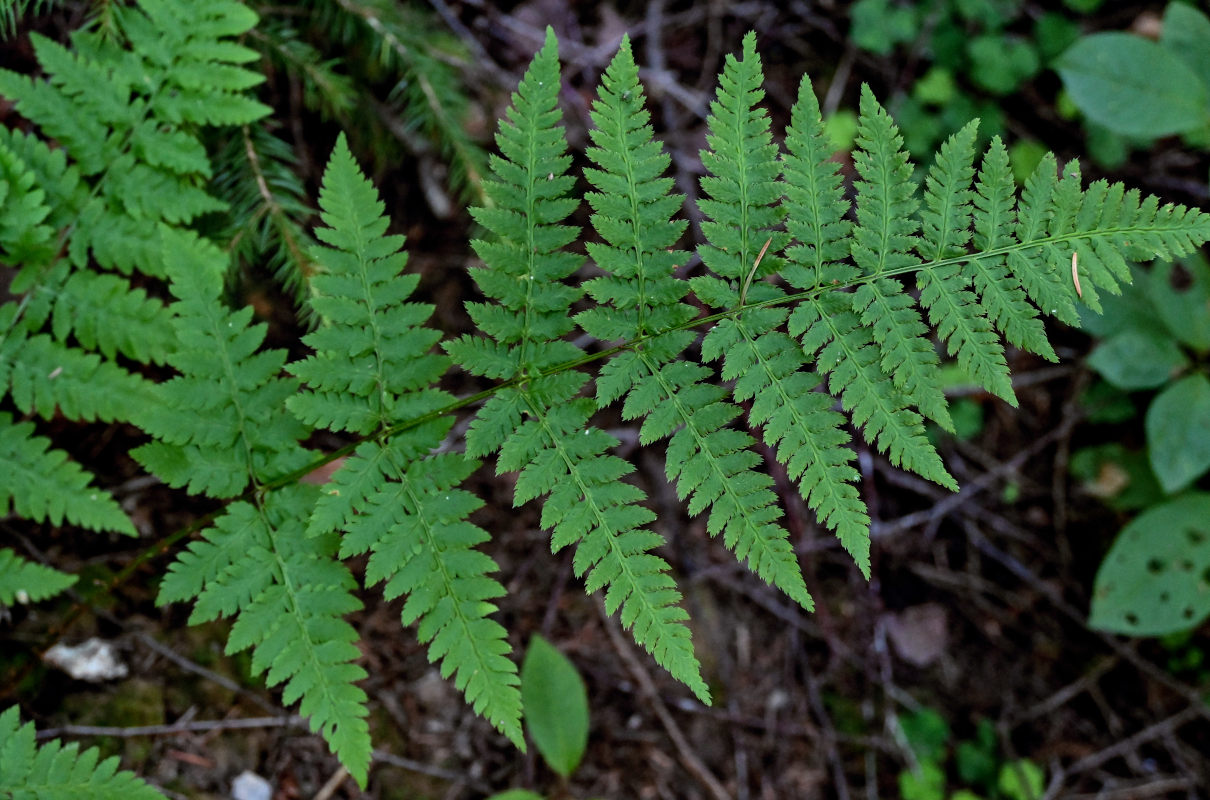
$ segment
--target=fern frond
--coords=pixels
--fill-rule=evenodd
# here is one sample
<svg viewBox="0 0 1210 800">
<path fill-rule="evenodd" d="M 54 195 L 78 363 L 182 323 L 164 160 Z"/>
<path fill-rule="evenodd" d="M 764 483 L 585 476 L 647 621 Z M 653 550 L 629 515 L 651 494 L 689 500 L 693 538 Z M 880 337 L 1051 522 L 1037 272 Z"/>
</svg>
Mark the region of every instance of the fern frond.
<svg viewBox="0 0 1210 800">
<path fill-rule="evenodd" d="M 241 493 L 251 482 L 260 483 L 301 467 L 308 458 L 298 442 L 307 431 L 284 410 L 284 402 L 296 392 L 297 382 L 277 377 L 286 359 L 284 350 L 257 351 L 265 336 L 264 324 L 249 325 L 253 312 L 250 306 L 231 313 L 219 301 L 228 259 L 212 244 L 193 235 L 164 228 L 162 234 L 166 267 L 177 302 L 172 305 L 178 348 L 167 360 L 182 374 L 155 387 L 157 403 L 138 422 L 158 440 L 134 449 L 131 455 L 173 487 L 188 486 L 189 492 L 227 498 Z"/>
<path fill-rule="evenodd" d="M 301 699 L 300 714 L 309 717 L 310 729 L 320 733 L 349 772 L 364 788 L 370 759 L 371 743 L 366 719 L 366 694 L 354 684 L 367 675 L 355 662 L 360 656 L 356 631 L 342 617 L 362 606 L 352 593 L 355 584 L 349 571 L 335 559 L 339 539 L 333 535 L 306 537 L 305 516 L 315 501 L 316 487 L 298 483 L 252 502 L 234 502 L 222 517 L 174 561 L 163 581 L 157 603 L 196 600 L 189 623 L 196 624 L 223 616 L 235 618 L 227 644 L 228 654 L 252 648 L 252 674 L 264 673 L 267 686 L 283 683 L 283 704 L 290 705 Z"/>
<path fill-rule="evenodd" d="M 118 771 L 119 759 L 115 756 L 102 760 L 98 748 L 89 748 L 80 753 L 78 742 L 63 746 L 57 739 L 38 747 L 33 722 L 21 726 L 17 707 L 13 706 L 0 713 L 0 795 L 11 800 L 66 800 L 70 798 L 87 798 L 91 800 L 163 800 L 163 795 L 127 770 Z"/>
<path fill-rule="evenodd" d="M 463 691 L 474 709 L 523 750 L 519 680 L 503 627 L 487 617 L 497 609 L 489 600 L 504 594 L 503 586 L 487 575 L 497 568 L 490 557 L 473 549 L 490 537 L 466 519 L 482 502 L 458 487 L 479 464 L 459 454 L 428 455 L 445 437 L 453 420 L 447 415 L 396 433 L 385 443 L 366 441 L 345 462 L 319 500 L 307 530 L 312 537 L 343 528 L 342 559 L 372 550 L 366 573 L 367 586 L 386 580 L 387 599 L 406 594 L 403 624 L 418 622 L 420 642 L 429 644 L 429 658 Z M 375 189 L 358 169 L 342 134 L 325 171 L 320 197 L 324 227 L 315 234 L 330 247 L 316 248 L 312 256 L 325 271 L 315 277 L 311 305 L 322 326 L 303 339 L 318 352 L 288 366 L 309 388 L 286 402 L 300 419 L 336 430 L 385 432 L 397 420 L 416 420 L 453 400 L 433 386 L 447 368 L 448 358 L 429 352 L 440 333 L 420 326 L 433 313 L 431 305 L 406 302 L 419 278 L 400 274 L 406 262 L 402 236 L 385 236 L 388 222 Z"/>
<path fill-rule="evenodd" d="M 945 265 L 921 270 L 918 274 L 921 304 L 928 313 L 929 320 L 967 375 L 1012 405 L 1016 406 L 1005 352 L 990 322 L 970 289 L 971 276 L 958 265 Z M 922 237 L 915 247 L 926 261 L 938 261 L 966 253 L 971 237 L 974 158 L 977 123 L 971 122 L 944 142 L 926 178 L 925 187 L 925 208 L 921 215 Z"/>
<path fill-rule="evenodd" d="M 573 186 L 557 105 L 560 80 L 555 34 L 548 27 L 546 41 L 523 78 L 496 138 L 503 156 L 490 160 L 496 178 L 484 184 L 492 208 L 477 208 L 471 213 L 495 238 L 472 243 L 486 265 L 473 273 L 479 288 L 496 303 L 467 303 L 472 318 L 495 342 L 467 336 L 444 344 L 455 361 L 472 373 L 524 381 L 499 392 L 481 408 L 466 437 L 468 454 L 479 457 L 500 450 L 497 471 L 520 470 L 514 497 L 516 504 L 546 494 L 541 523 L 553 531 L 552 550 L 578 542 L 573 565 L 576 575 L 586 575 L 586 590 L 606 588 L 605 603 L 610 614 L 621 609 L 621 621 L 660 664 L 705 702 L 709 696 L 690 642 L 667 563 L 649 552 L 663 542 L 662 537 L 643 529 L 655 516 L 641 505 L 642 491 L 621 479 L 634 468 L 607 452 L 619 442 L 588 423 L 597 406 L 590 399 L 577 397 L 588 377 L 575 371 L 526 380 L 540 371 L 583 355 L 579 347 L 560 338 L 573 328 L 570 306 L 581 292 L 561 282 L 578 268 L 581 259 L 561 249 L 576 237 L 576 229 L 559 224 L 578 204 L 569 194 Z M 631 324 L 646 325 L 637 313 Z"/>
<path fill-rule="evenodd" d="M 55 596 L 76 583 L 77 576 L 66 574 L 49 567 L 24 559 L 8 548 L 0 548 L 0 607 L 21 603 L 37 602 Z"/>
</svg>

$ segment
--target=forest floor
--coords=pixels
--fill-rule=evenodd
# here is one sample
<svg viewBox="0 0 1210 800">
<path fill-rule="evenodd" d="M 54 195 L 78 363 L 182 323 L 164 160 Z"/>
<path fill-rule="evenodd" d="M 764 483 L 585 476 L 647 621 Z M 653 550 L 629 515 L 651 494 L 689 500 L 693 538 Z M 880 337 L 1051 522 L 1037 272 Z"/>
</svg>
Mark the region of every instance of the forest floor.
<svg viewBox="0 0 1210 800">
<path fill-rule="evenodd" d="M 939 435 L 939 448 L 962 491 L 952 494 L 898 471 L 872 450 L 860 450 L 861 489 L 873 517 L 873 577 L 868 583 L 768 457 L 817 611 L 806 613 L 746 571 L 672 495 L 658 454 L 639 447 L 633 432 L 615 431 L 654 503 L 668 558 L 686 595 L 696 648 L 716 700 L 707 708 L 653 664 L 573 577 L 569 550 L 553 556 L 533 504 L 512 510 L 510 480 L 481 469 L 476 487 L 489 504 L 479 515 L 508 591 L 499 615 L 519 654 L 531 634 L 542 633 L 577 665 L 587 683 L 592 722 L 584 763 L 567 782 L 552 774 L 533 749 L 523 756 L 470 711 L 399 622 L 400 604 L 364 592 L 365 610 L 352 618 L 362 637 L 378 760 L 371 773 L 369 797 L 470 799 L 512 787 L 527 787 L 553 798 L 764 800 L 901 797 L 898 776 L 916 762 L 901 722 L 929 709 L 949 724 L 943 747 L 948 790 L 979 787 L 959 775 L 957 747 L 995 731 L 983 751 L 1000 764 L 1027 759 L 1044 772 L 1044 797 L 1210 797 L 1210 708 L 1197 672 L 1182 668 L 1181 657 L 1210 648 L 1206 627 L 1179 647 L 1103 634 L 1086 625 L 1094 571 L 1126 519 L 1109 511 L 1069 474 L 1069 457 L 1080 446 L 1138 436 L 1138 425 L 1089 427 L 1080 398 L 1091 379 L 1082 362 L 1091 342 L 1076 330 L 1050 325 L 1059 363 L 1010 352 L 1018 409 L 981 393 L 964 395 L 980 420 L 965 439 Z M 272 781 L 275 799 L 361 797 L 326 750 L 259 682 L 248 679 L 246 659 L 222 656 L 226 625 L 187 627 L 187 609 L 154 606 L 155 579 L 169 563 L 165 554 L 137 563 L 148 541 L 71 542 L 84 583 L 129 571 L 103 599 L 81 607 L 72 600 L 14 612 L 0 627 L 10 645 L 42 647 L 53 636 L 114 639 L 130 676 L 93 687 L 42 667 L 25 671 L 21 690 L 46 732 L 101 745 L 174 796 L 225 797 L 236 774 L 248 769 Z M 499 105 L 482 107 L 485 130 L 498 115 L 548 22 L 557 28 L 565 66 L 567 127 L 574 151 L 583 148 L 591 91 L 624 30 L 630 32 L 648 89 L 657 132 L 671 152 L 679 190 L 695 197 L 707 105 L 724 55 L 737 50 L 744 31 L 757 30 L 775 131 L 784 128 L 800 75 L 810 72 L 827 108 L 854 107 L 862 81 L 884 99 L 908 87 L 921 68 L 912 58 L 875 58 L 847 41 L 847 4 L 837 2 L 633 3 L 626 7 L 533 0 L 505 10 L 470 1 L 435 7 L 464 34 Z M 440 220 L 426 210 L 413 174 L 377 176 L 438 314 L 434 322 L 452 333 L 466 329 L 468 216 Z M 63 446 L 110 483 L 139 524 L 164 534 L 210 510 L 144 479 L 126 453 L 139 435 L 131 428 L 98 426 Z M 1206 205 L 1206 164 L 1181 157 L 1178 142 L 1142 150 L 1112 176 L 1173 201 Z M 1003 103 L 1009 131 L 1036 137 L 1065 160 L 1081 154 L 1084 134 L 1039 97 L 1056 92 L 1051 72 Z M 1096 26 L 1122 28 L 1154 5 L 1121 3 Z M 63 553 L 67 545 L 12 530 L 24 552 Z M 172 729 L 90 735 L 78 726 L 167 726 Z"/>
</svg>

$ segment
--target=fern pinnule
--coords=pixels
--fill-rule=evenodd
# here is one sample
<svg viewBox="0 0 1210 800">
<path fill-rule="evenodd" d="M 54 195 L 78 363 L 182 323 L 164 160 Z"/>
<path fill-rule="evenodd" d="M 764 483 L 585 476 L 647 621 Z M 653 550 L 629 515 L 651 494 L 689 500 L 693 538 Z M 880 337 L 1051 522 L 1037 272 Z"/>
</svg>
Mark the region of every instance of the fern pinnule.
<svg viewBox="0 0 1210 800">
<path fill-rule="evenodd" d="M 574 326 L 569 308 L 582 292 L 561 282 L 579 267 L 581 259 L 561 249 L 576 238 L 576 229 L 559 224 L 578 204 L 569 194 L 575 181 L 566 174 L 570 162 L 557 108 L 560 81 L 556 38 L 548 27 L 546 41 L 523 78 L 497 136 L 502 155 L 490 160 L 495 178 L 484 183 L 493 207 L 473 209 L 473 214 L 495 237 L 473 243 L 485 266 L 472 272 L 479 287 L 494 303 L 467 303 L 471 316 L 491 339 L 465 336 L 444 345 L 457 362 L 471 373 L 519 381 L 494 395 L 479 411 L 466 437 L 468 454 L 483 456 L 498 450 L 497 471 L 520 470 L 513 502 L 520 503 L 546 494 L 541 523 L 552 530 L 552 550 L 577 543 L 573 569 L 585 577 L 588 592 L 604 587 L 607 611 L 618 611 L 637 642 L 705 702 L 709 697 L 683 621 L 686 617 L 666 563 L 650 552 L 663 538 L 641 527 L 655 519 L 651 511 L 639 505 L 644 493 L 621 479 L 634 468 L 609 452 L 619 442 L 588 423 L 597 404 L 579 395 L 588 376 L 573 370 L 537 378 L 539 372 L 584 355 L 578 346 L 561 338 Z M 618 236 L 634 236 L 636 231 L 617 227 Z M 629 325 L 643 325 L 637 312 Z M 631 103 L 619 90 L 616 100 Z"/>
<path fill-rule="evenodd" d="M 81 752 L 78 742 L 65 745 L 56 740 L 38 746 L 33 722 L 21 726 L 17 706 L 12 706 L 0 713 L 0 794 L 9 800 L 57 800 L 82 797 L 91 800 L 163 800 L 163 795 L 129 771 L 118 769 L 120 760 L 116 755 L 102 760 L 98 748 L 89 748 Z"/>
<path fill-rule="evenodd" d="M 308 536 L 321 536 L 342 529 L 341 558 L 371 552 L 365 575 L 367 586 L 386 580 L 386 597 L 406 596 L 403 624 L 419 623 L 419 640 L 429 644 L 429 656 L 466 696 L 472 707 L 523 749 L 517 667 L 511 662 L 505 629 L 487 616 L 497 609 L 489 600 L 504 594 L 503 586 L 487 576 L 498 568 L 489 556 L 472 549 L 490 537 L 466 519 L 482 502 L 458 487 L 479 464 L 459 453 L 429 454 L 447 434 L 454 418 L 446 415 L 394 432 L 389 439 L 364 441 L 339 469 L 318 502 L 308 525 Z M 389 221 L 376 191 L 359 169 L 342 134 L 337 141 L 323 179 L 319 200 L 325 226 L 315 233 L 327 246 L 314 249 L 313 258 L 325 270 L 315 277 L 311 307 L 322 325 L 304 339 L 317 353 L 288 367 L 308 388 L 286 402 L 301 419 L 332 429 L 384 436 L 398 420 L 416 420 L 453 400 L 433 386 L 448 366 L 448 358 L 431 352 L 440 332 L 422 326 L 432 313 L 432 306 L 408 301 L 419 277 L 401 273 L 406 263 L 402 236 L 386 235 Z"/>
<path fill-rule="evenodd" d="M 0 607 L 21 603 L 38 602 L 63 592 L 77 581 L 77 576 L 66 574 L 45 565 L 22 558 L 9 548 L 0 548 Z M 5 423 L 0 419 L 0 426 Z M 4 436 L 1 429 L 0 436 Z"/>
</svg>

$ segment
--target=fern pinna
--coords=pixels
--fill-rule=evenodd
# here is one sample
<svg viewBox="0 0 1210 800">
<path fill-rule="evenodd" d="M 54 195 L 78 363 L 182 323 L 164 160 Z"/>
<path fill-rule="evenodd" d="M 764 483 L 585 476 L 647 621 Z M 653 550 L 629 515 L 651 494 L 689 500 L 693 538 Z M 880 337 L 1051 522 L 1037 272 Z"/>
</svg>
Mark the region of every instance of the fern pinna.
<svg viewBox="0 0 1210 800">
<path fill-rule="evenodd" d="M 448 433 L 454 416 L 436 413 L 453 399 L 432 385 L 447 369 L 448 359 L 429 352 L 441 334 L 421 324 L 431 315 L 433 306 L 405 301 L 418 283 L 418 275 L 400 275 L 406 263 L 402 236 L 385 236 L 388 222 L 374 189 L 358 169 L 342 135 L 325 172 L 320 201 L 325 226 L 315 233 L 328 247 L 317 248 L 312 255 L 325 272 L 315 277 L 312 307 L 321 327 L 304 339 L 317 353 L 289 368 L 308 388 L 287 401 L 290 409 L 307 423 L 378 436 L 363 443 L 339 470 L 311 516 L 307 535 L 322 538 L 342 529 L 341 558 L 370 551 L 365 583 L 385 582 L 386 597 L 408 596 L 402 611 L 405 625 L 417 621 L 420 640 L 429 643 L 429 655 L 465 694 L 471 705 L 523 750 L 519 681 L 503 626 L 487 617 L 495 608 L 490 601 L 505 591 L 489 574 L 497 569 L 490 557 L 472 548 L 490 539 L 489 534 L 466 519 L 483 501 L 458 487 L 479 464 L 456 451 L 432 454 Z"/>
<path fill-rule="evenodd" d="M 115 755 L 101 760 L 98 748 L 89 748 L 81 752 L 78 742 L 64 745 L 57 740 L 37 745 L 35 726 L 31 723 L 21 725 L 15 705 L 0 713 L 0 795 L 9 800 L 67 800 L 71 798 L 88 798 L 92 800 L 160 800 L 165 796 L 127 770 L 118 770 L 119 758 Z"/>
<path fill-rule="evenodd" d="M 354 776 L 364 784 L 371 752 L 363 691 L 353 684 L 366 675 L 357 660 L 356 632 L 343 617 L 362 605 L 351 593 L 354 578 L 336 558 L 340 539 L 332 533 L 309 537 L 305 530 L 319 491 L 311 484 L 293 483 L 279 490 L 235 501 L 170 567 L 160 589 L 159 602 L 194 600 L 193 624 L 224 616 L 236 618 L 227 643 L 231 653 L 252 647 L 252 671 L 265 672 L 268 685 L 284 683 L 283 699 L 289 704 L 301 699 L 300 709 Z M 173 293 L 179 298 L 172 308 L 179 347 L 168 360 L 182 374 L 156 387 L 161 399 L 143 426 L 158 439 L 132 451 L 140 462 L 171 485 L 220 498 L 237 496 L 306 465 L 310 454 L 298 443 L 308 429 L 285 409 L 285 400 L 297 392 L 297 381 L 280 377 L 285 351 L 259 349 L 265 334 L 265 324 L 251 325 L 251 306 L 232 313 L 219 302 L 228 259 L 215 245 L 189 234 L 163 231 L 164 259 Z"/>
</svg>

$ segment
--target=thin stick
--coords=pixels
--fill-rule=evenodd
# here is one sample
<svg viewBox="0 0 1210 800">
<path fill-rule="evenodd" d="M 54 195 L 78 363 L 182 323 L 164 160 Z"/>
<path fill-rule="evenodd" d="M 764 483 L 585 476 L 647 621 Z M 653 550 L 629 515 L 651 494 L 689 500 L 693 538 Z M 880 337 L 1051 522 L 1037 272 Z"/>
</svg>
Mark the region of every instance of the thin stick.
<svg viewBox="0 0 1210 800">
<path fill-rule="evenodd" d="M 695 753 L 659 695 L 652 679 L 620 632 L 617 622 L 605 612 L 602 601 L 598 598 L 598 608 L 604 620 L 606 630 L 614 647 L 640 686 L 677 750 L 683 765 L 689 773 L 695 777 L 715 800 L 732 800 L 731 796 Z"/>
<path fill-rule="evenodd" d="M 61 727 L 44 729 L 37 732 L 37 739 L 43 739 L 64 736 L 108 736 L 124 738 L 144 736 L 163 736 L 188 733 L 278 727 L 305 727 L 307 721 L 303 716 L 290 716 L 219 720 L 205 720 L 156 725 L 132 726 L 125 727 L 111 726 L 66 725 Z"/>
</svg>

